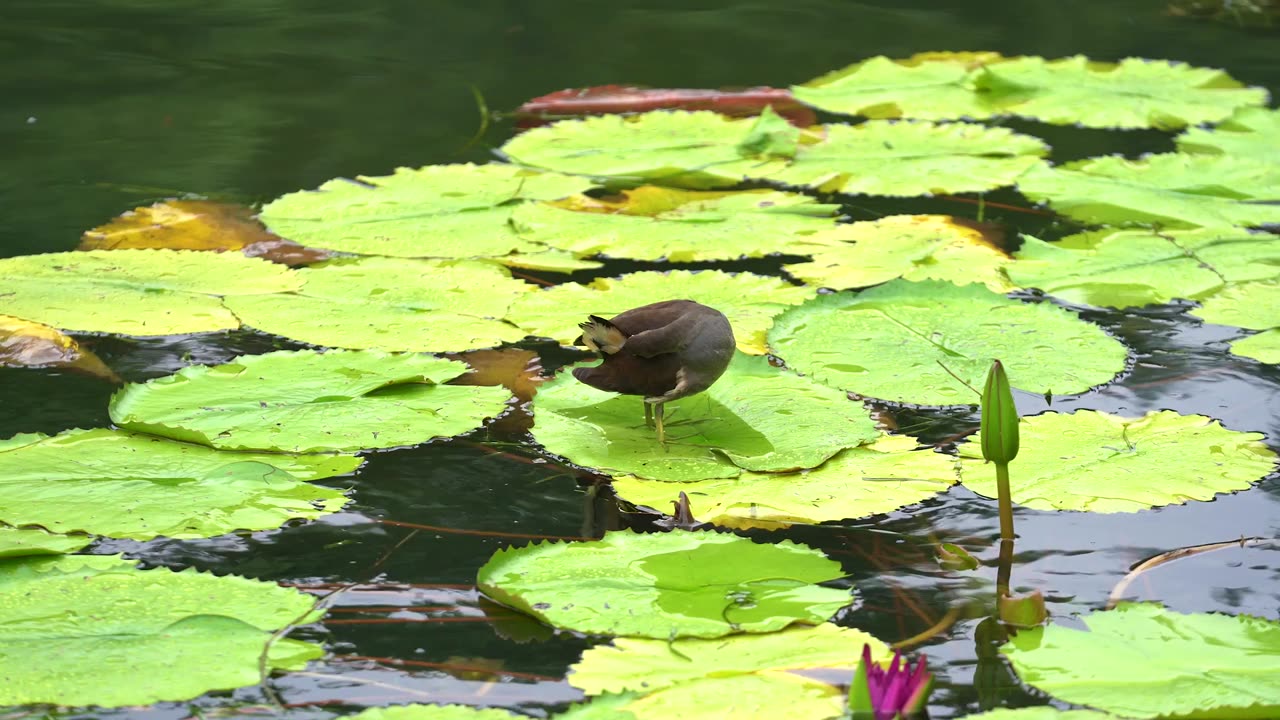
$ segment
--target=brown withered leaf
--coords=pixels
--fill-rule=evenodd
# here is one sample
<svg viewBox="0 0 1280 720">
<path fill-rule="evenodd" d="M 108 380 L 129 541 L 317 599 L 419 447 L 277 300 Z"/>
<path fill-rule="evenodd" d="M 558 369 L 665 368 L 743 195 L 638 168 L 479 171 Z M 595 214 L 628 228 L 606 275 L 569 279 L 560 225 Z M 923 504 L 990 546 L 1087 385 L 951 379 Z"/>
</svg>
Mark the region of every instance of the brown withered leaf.
<svg viewBox="0 0 1280 720">
<path fill-rule="evenodd" d="M 330 252 L 304 247 L 279 237 L 268 231 L 254 218 L 253 211 L 248 207 L 203 200 L 168 200 L 126 212 L 104 225 L 85 232 L 78 249 L 84 250 L 139 249 L 170 249 L 216 251 L 241 251 L 248 255 L 291 266 L 312 264 L 329 258 Z"/>
<path fill-rule="evenodd" d="M 119 384 L 124 382 L 93 353 L 80 347 L 75 339 L 49 326 L 6 315 L 0 315 L 0 365 L 12 367 L 30 367 L 37 368 L 54 367 L 68 369 Z"/>
<path fill-rule="evenodd" d="M 449 384 L 502 386 L 510 390 L 521 403 L 521 408 L 507 413 L 493 423 L 491 427 L 500 432 L 522 432 L 532 427 L 532 415 L 523 407 L 533 398 L 539 384 L 545 381 L 538 353 L 520 348 L 502 348 L 498 349 L 485 349 L 455 353 L 444 353 L 444 357 L 465 362 L 473 369 L 469 372 L 453 380 Z"/>
</svg>

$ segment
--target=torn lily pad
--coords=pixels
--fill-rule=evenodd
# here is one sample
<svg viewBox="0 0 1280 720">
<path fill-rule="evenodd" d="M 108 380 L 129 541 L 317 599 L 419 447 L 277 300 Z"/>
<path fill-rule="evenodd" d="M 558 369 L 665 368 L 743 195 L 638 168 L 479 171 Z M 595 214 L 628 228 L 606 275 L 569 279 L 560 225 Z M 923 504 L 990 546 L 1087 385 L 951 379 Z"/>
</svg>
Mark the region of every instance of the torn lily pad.
<svg viewBox="0 0 1280 720">
<path fill-rule="evenodd" d="M 233 253 L 161 250 L 99 250 L 22 256 L 0 259 L 0 290 L 6 314 L 69 331 L 116 333 L 137 336 L 157 336 L 236 329 L 240 321 L 224 307 L 220 296 L 261 295 L 297 290 L 303 281 L 290 269 L 270 262 Z"/>
<path fill-rule="evenodd" d="M 650 429 L 644 426 L 643 398 L 601 391 L 577 381 L 566 371 L 540 389 L 534 401 L 535 421 L 532 436 L 550 452 L 569 458 L 570 462 L 606 473 L 626 473 L 654 479 L 681 482 L 711 478 L 732 478 L 747 470 L 778 472 L 815 467 L 842 450 L 875 439 L 879 433 L 865 408 L 841 392 L 770 365 L 766 359 L 738 353 L 723 377 L 706 392 L 667 405 L 668 442 L 661 446 Z"/>
<path fill-rule="evenodd" d="M 1087 224 L 1140 225 L 1229 228 L 1280 223 L 1280 205 L 1269 202 L 1280 195 L 1280 166 L 1246 157 L 1166 153 L 1134 161 L 1115 156 L 1096 158 L 1052 167 L 1035 167 L 1017 180 L 1018 190 L 1035 201 L 1046 201 L 1056 211 Z"/>
<path fill-rule="evenodd" d="M 775 632 L 793 624 L 819 624 L 851 601 L 849 591 L 815 585 L 844 576 L 839 564 L 815 550 L 785 540 L 766 545 L 728 534 L 682 532 L 643 534 L 617 530 L 597 541 L 544 543 L 498 551 L 478 572 L 478 586 L 487 596 L 559 628 L 590 634 L 631 636 L 670 640 L 685 637 L 715 638 L 737 633 Z"/>
<path fill-rule="evenodd" d="M 728 273 L 716 270 L 701 271 L 637 272 L 615 278 L 599 278 L 586 285 L 564 284 L 520 296 L 512 305 L 506 318 L 532 335 L 552 338 L 563 344 L 569 345 L 582 333 L 578 325 L 591 314 L 609 318 L 636 307 L 669 299 L 690 299 L 717 309 L 724 313 L 732 324 L 739 349 L 746 353 L 761 354 L 765 352 L 764 336 L 774 317 L 790 306 L 800 303 L 813 294 L 812 289 L 797 287 L 780 279 L 746 273 Z"/>
<path fill-rule="evenodd" d="M 485 165 L 460 164 L 397 169 L 393 175 L 330 180 L 314 191 L 300 191 L 280 197 L 264 207 L 260 217 L 273 232 L 304 245 L 364 255 L 430 258 L 466 258 L 498 256 L 541 249 L 513 234 L 507 224 L 512 210 L 524 201 L 558 199 L 586 190 L 592 185 L 587 179 L 542 172 L 507 164 L 497 163 Z"/>
<path fill-rule="evenodd" d="M 0 560 L 0 592 L 6 599 L 5 622 L 0 627 L 0 705 L 38 704 L 115 707 L 191 699 L 213 690 L 224 690 L 259 684 L 262 655 L 267 670 L 297 670 L 323 655 L 322 647 L 286 638 L 276 640 L 266 649 L 273 632 L 290 624 L 313 622 L 315 599 L 299 591 L 231 575 L 220 576 L 188 570 L 175 572 L 162 568 L 142 571 L 115 556 L 67 556 Z"/>
<path fill-rule="evenodd" d="M 898 402 L 933 405 L 976 404 L 979 396 L 970 388 L 981 387 L 993 357 L 1003 359 L 1013 386 L 1032 393 L 1075 394 L 1109 381 L 1125 368 L 1126 348 L 1100 328 L 1059 307 L 1047 303 L 1031 304 L 1010 299 L 977 285 L 958 286 L 939 281 L 913 282 L 896 280 L 857 294 L 841 293 L 820 296 L 779 316 L 769 334 L 769 347 L 792 368 L 818 381 L 857 394 Z M 1069 355 L 1060 349 L 1071 346 Z"/>
<path fill-rule="evenodd" d="M 1014 261 L 1004 269 L 1009 278 L 1020 287 L 1038 288 L 1051 295 L 1076 304 L 1121 308 L 1166 303 L 1176 298 L 1203 299 L 1231 284 L 1280 276 L 1280 243 L 1271 234 L 1251 232 L 1243 228 L 1201 228 L 1165 231 L 1108 229 L 1073 235 L 1051 244 L 1026 235 Z"/>
<path fill-rule="evenodd" d="M 1258 107 L 1248 107 L 1237 110 L 1230 118 L 1213 128 L 1192 127 L 1175 138 L 1179 151 L 1186 153 L 1197 153 L 1215 155 L 1228 155 L 1275 163 L 1280 160 L 1280 110 Z"/>
<path fill-rule="evenodd" d="M 796 524 L 810 524 L 867 517 L 890 512 L 924 501 L 946 491 L 958 478 L 955 459 L 917 446 L 914 439 L 902 436 L 885 436 L 873 443 L 844 450 L 816 468 L 796 473 L 768 473 L 746 472 L 734 478 L 717 478 L 675 484 L 627 476 L 613 477 L 612 484 L 617 495 L 628 502 L 669 513 L 680 492 L 686 493 L 695 519 L 734 529 L 781 529 Z"/>
<path fill-rule="evenodd" d="M 1127 418 L 1096 411 L 1082 410 L 1070 414 L 1050 412 L 1020 420 L 1021 450 L 1011 473 L 1010 489 L 1013 502 L 1040 510 L 1068 510 L 1104 513 L 1135 512 L 1154 507 L 1213 499 L 1218 494 L 1244 490 L 1277 469 L 1276 454 L 1262 443 L 1262 434 L 1228 430 L 1211 418 L 1168 411 L 1151 412 L 1140 418 Z M 971 438 L 960 445 L 962 484 L 985 497 L 997 497 L 995 470 L 982 460 L 977 440 Z"/>
<path fill-rule="evenodd" d="M 1149 603 L 1122 603 L 1116 610 L 1092 612 L 1082 618 L 1087 630 L 1055 624 L 1021 631 L 1000 649 L 1023 681 L 1061 701 L 1083 704 L 1127 718 L 1184 717 L 1263 719 L 1280 717 L 1280 623 L 1260 618 L 1209 613 L 1183 614 Z"/>
<path fill-rule="evenodd" d="M 792 88 L 792 92 L 798 100 L 824 111 L 879 119 L 904 118 L 931 120 L 956 119 L 984 119 L 992 115 L 992 108 L 985 96 L 974 92 L 973 77 L 983 65 L 1001 60 L 1000 54 L 989 52 L 961 53 L 919 53 L 903 61 L 877 56 L 824 75 Z"/>
<path fill-rule="evenodd" d="M 1171 129 L 1223 120 L 1238 108 L 1267 103 L 1266 89 L 1246 87 L 1221 70 L 1195 67 L 1174 61 L 1127 58 L 1118 63 L 1097 62 L 1079 55 L 1051 61 L 1040 57 L 1021 57 L 985 66 L 974 81 L 977 88 L 986 94 L 987 102 L 1005 112 L 1053 124 L 1073 124 L 1099 128 L 1144 128 Z"/>
<path fill-rule="evenodd" d="M 582 196 L 560 203 L 532 203 L 515 209 L 512 222 L 518 234 L 536 243 L 566 250 L 577 256 L 604 255 L 610 257 L 681 262 L 753 258 L 780 253 L 805 253 L 803 242 L 820 231 L 833 228 L 837 205 L 820 204 L 806 195 L 773 191 L 699 192 L 644 186 L 625 192 L 619 201 L 597 200 Z"/>
<path fill-rule="evenodd" d="M 466 364 L 421 354 L 391 354 L 375 351 L 285 351 L 237 358 L 225 365 L 188 367 L 170 376 L 127 386 L 114 396 L 109 409 L 114 422 L 123 428 L 224 449 L 317 452 L 400 447 L 465 433 L 505 411 L 511 393 L 503 388 L 447 385 L 441 384 L 467 371 Z"/>
<path fill-rule="evenodd" d="M 948 216 L 934 215 L 896 215 L 875 220 L 843 224 L 809 238 L 803 253 L 813 256 L 811 261 L 783 266 L 789 274 L 807 284 L 836 289 L 868 287 L 899 278 L 910 280 L 944 280 L 958 285 L 979 282 L 996 292 L 1006 292 L 1015 289 L 1002 270 L 1010 261 L 1007 254 L 989 241 L 979 225 Z"/>
<path fill-rule="evenodd" d="M 0 562 L 7 558 L 13 558 L 37 555 L 60 555 L 75 552 L 89 545 L 94 539 L 86 535 L 67 535 L 49 532 L 39 528 L 19 528 L 0 526 Z"/>
<path fill-rule="evenodd" d="M 304 482 L 353 472 L 363 461 L 351 455 L 299 455 L 222 452 L 205 447 L 116 429 L 71 430 L 52 437 L 36 434 L 20 435 L 0 443 L 0 521 L 13 525 L 37 525 L 56 532 L 79 532 L 112 537 L 146 540 L 161 536 L 180 538 L 211 537 L 235 531 L 273 529 L 292 519 L 311 519 L 339 510 L 347 501 L 341 491 Z"/>
<path fill-rule="evenodd" d="M 485 348 L 523 339 L 526 333 L 501 319 L 515 299 L 534 290 L 534 286 L 511 277 L 509 271 L 495 263 L 479 261 L 448 261 L 374 257 L 336 260 L 297 271 L 305 284 L 297 293 L 267 296 L 228 298 L 226 304 L 249 327 L 319 346 L 397 352 L 441 352 Z"/>
</svg>

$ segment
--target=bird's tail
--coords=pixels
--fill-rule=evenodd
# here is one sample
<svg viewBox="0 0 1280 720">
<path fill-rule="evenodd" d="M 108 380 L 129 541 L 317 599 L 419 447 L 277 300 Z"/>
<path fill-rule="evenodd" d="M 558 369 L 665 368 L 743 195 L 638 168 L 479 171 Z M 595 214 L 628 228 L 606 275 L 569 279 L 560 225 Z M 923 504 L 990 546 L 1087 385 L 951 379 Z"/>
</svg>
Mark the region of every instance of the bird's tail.
<svg viewBox="0 0 1280 720">
<path fill-rule="evenodd" d="M 611 355 L 621 350 L 626 340 L 626 336 L 615 326 L 609 320 L 591 314 L 588 321 L 579 325 L 583 332 L 581 339 L 586 346 L 594 351 L 601 352 L 607 355 Z"/>
</svg>

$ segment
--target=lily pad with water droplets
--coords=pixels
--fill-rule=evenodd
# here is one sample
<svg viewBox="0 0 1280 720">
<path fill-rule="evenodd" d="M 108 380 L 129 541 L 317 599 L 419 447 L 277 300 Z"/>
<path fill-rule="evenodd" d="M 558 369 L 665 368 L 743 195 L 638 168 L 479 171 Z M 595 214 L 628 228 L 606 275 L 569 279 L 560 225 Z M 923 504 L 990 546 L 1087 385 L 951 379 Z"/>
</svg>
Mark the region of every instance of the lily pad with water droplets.
<svg viewBox="0 0 1280 720">
<path fill-rule="evenodd" d="M 1024 303 L 1004 297 L 978 285 L 960 286 L 934 281 L 916 283 L 897 280 L 857 294 L 841 293 L 820 296 L 779 316 L 769 335 L 769 347 L 794 369 L 818 381 L 857 394 L 899 402 L 934 405 L 977 404 L 979 397 L 972 388 L 981 386 L 993 359 L 1001 359 L 1015 388 L 1038 394 L 1062 395 L 1082 392 L 1110 380 L 1125 367 L 1126 348 L 1099 328 L 1054 305 Z"/>
<path fill-rule="evenodd" d="M 768 473 L 746 472 L 734 478 L 719 478 L 676 484 L 628 476 L 614 477 L 612 484 L 618 496 L 627 501 L 669 513 L 680 492 L 687 493 L 691 512 L 697 520 L 737 529 L 781 529 L 796 524 L 809 524 L 868 517 L 925 501 L 945 491 L 958 480 L 954 458 L 916 447 L 914 439 L 902 436 L 885 436 L 874 443 L 844 450 L 816 468 L 796 473 Z"/>
<path fill-rule="evenodd" d="M 793 624 L 819 624 L 852 601 L 848 591 L 815 585 L 843 576 L 840 564 L 811 549 L 785 540 L 766 545 L 728 534 L 681 532 L 642 534 L 618 530 L 597 541 L 546 543 L 498 551 L 478 572 L 478 587 L 488 596 L 558 628 L 590 634 L 630 636 L 670 640 L 685 637 L 715 638 L 737 633 L 775 632 Z"/>
<path fill-rule="evenodd" d="M 1211 418 L 1168 411 L 1151 412 L 1140 418 L 1129 418 L 1083 409 L 1071 414 L 1049 413 L 1021 419 L 1020 428 L 1020 451 L 1011 472 L 1010 489 L 1013 502 L 1040 510 L 1072 510 L 1105 513 L 1132 512 L 1195 500 L 1210 501 L 1218 494 L 1244 490 L 1277 469 L 1276 454 L 1262 443 L 1262 434 L 1228 430 Z M 983 462 L 977 438 L 971 438 L 959 446 L 962 484 L 979 494 L 993 498 L 997 495 L 994 466 Z"/>
<path fill-rule="evenodd" d="M 127 386 L 113 397 L 110 407 L 113 422 L 124 428 L 225 449 L 317 452 L 400 447 L 465 433 L 505 411 L 510 392 L 500 387 L 453 386 L 441 384 L 467 371 L 464 363 L 418 354 L 391 354 L 374 351 L 299 351 L 240 357 L 222 366 L 190 366 L 173 375 Z"/>
<path fill-rule="evenodd" d="M 38 704 L 115 707 L 187 700 L 213 690 L 225 690 L 259 684 L 262 655 L 267 670 L 297 670 L 323 655 L 322 647 L 285 638 L 268 645 L 273 632 L 289 624 L 315 621 L 315 599 L 296 590 L 235 576 L 163 569 L 137 570 L 132 562 L 109 556 L 0 559 L 0 596 L 5 597 L 5 620 L 0 629 L 0 705 Z"/>
<path fill-rule="evenodd" d="M 1093 612 L 1081 618 L 1088 630 L 1056 624 L 1021 631 L 1000 649 L 1023 681 L 1061 701 L 1090 706 L 1127 718 L 1223 718 L 1263 720 L 1280 717 L 1280 623 L 1260 618 L 1207 613 L 1181 614 L 1150 603 L 1122 603 L 1116 610 Z"/>
<path fill-rule="evenodd" d="M 541 388 L 534 400 L 535 424 L 531 433 L 548 451 L 566 457 L 575 464 L 607 473 L 623 473 L 676 482 L 735 477 L 745 470 L 778 472 L 815 467 L 842 450 L 876 439 L 878 432 L 866 409 L 841 392 L 770 365 L 765 358 L 737 354 L 723 377 L 703 394 L 667 404 L 667 444 L 659 444 L 653 430 L 644 426 L 643 399 L 594 389 L 565 372 Z"/>
</svg>

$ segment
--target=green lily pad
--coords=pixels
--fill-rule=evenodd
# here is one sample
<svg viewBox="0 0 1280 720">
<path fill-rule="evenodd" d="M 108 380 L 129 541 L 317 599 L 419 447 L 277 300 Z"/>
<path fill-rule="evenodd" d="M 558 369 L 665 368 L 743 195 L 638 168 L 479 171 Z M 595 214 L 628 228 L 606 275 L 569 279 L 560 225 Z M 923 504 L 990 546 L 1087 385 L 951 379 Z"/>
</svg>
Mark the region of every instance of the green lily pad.
<svg viewBox="0 0 1280 720">
<path fill-rule="evenodd" d="M 928 450 L 918 450 L 912 437 L 886 436 L 872 444 L 844 450 L 817 468 L 799 473 L 743 473 L 737 477 L 708 479 L 674 485 L 630 476 L 614 477 L 612 484 L 617 495 L 631 503 L 669 512 L 680 491 L 687 494 L 693 516 L 698 520 L 736 529 L 780 529 L 796 524 L 810 524 L 874 516 L 921 502 L 945 491 L 958 480 L 954 459 Z"/>
<path fill-rule="evenodd" d="M 109 411 L 114 422 L 123 428 L 224 449 L 314 452 L 400 447 L 465 433 L 502 413 L 511 394 L 503 388 L 439 384 L 468 371 L 465 364 L 431 356 L 411 354 L 396 355 L 375 351 L 298 351 L 239 357 L 221 366 L 190 366 L 173 375 L 127 386 L 113 396 Z"/>
<path fill-rule="evenodd" d="M 1149 230 L 1102 230 L 1074 235 L 1052 244 L 1027 236 L 1014 261 L 1004 269 L 1010 279 L 1019 286 L 1036 288 L 1073 303 L 1119 308 L 1166 303 L 1176 298 L 1200 299 L 1215 293 L 1228 284 L 1280 276 L 1280 240 L 1273 235 L 1236 228 L 1205 228 L 1154 232 Z"/>
<path fill-rule="evenodd" d="M 256 685 L 260 680 L 259 660 L 273 632 L 292 623 L 315 621 L 315 599 L 299 591 L 235 576 L 160 569 L 141 571 L 115 556 L 65 556 L 54 558 L 23 558 L 0 561 L 0 593 L 5 599 L 4 621 L 0 629 L 0 705 L 43 704 L 115 707 L 191 699 L 209 691 Z M 321 647 L 285 638 L 275 641 L 266 656 L 266 669 L 296 670 L 324 654 Z"/>
<path fill-rule="evenodd" d="M 1074 124 L 1099 128 L 1146 128 L 1171 129 L 1226 119 L 1238 108 L 1267 103 L 1266 90 L 1246 87 L 1221 70 L 1195 67 L 1173 61 L 1127 58 L 1118 63 L 1097 62 L 1080 55 L 1051 61 L 1040 57 L 1023 57 L 986 65 L 974 80 L 977 88 L 986 93 L 987 102 L 1006 112 L 1052 124 Z"/>
<path fill-rule="evenodd" d="M 1112 155 L 1053 167 L 1036 167 L 1018 179 L 1018 190 L 1033 200 L 1048 202 L 1055 210 L 1087 224 L 1154 225 L 1165 227 L 1210 227 L 1225 228 L 1280 223 L 1280 205 L 1269 202 L 1280 196 L 1280 166 L 1246 157 L 1168 153 L 1133 161 Z"/>
<path fill-rule="evenodd" d="M 626 473 L 654 479 L 683 482 L 708 478 L 736 477 L 744 470 L 787 471 L 817 466 L 840 451 L 875 439 L 879 433 L 865 408 L 839 391 L 771 366 L 765 358 L 737 354 L 723 377 L 704 394 L 667 405 L 669 442 L 660 446 L 652 430 L 643 426 L 643 399 L 598 390 L 576 380 L 566 371 L 540 388 L 534 402 L 535 415 L 534 438 L 550 452 L 564 456 L 576 464 L 609 473 Z"/>
<path fill-rule="evenodd" d="M 479 261 L 437 261 L 400 258 L 365 258 L 357 260 L 337 260 L 297 271 L 306 284 L 297 294 L 228 298 L 226 304 L 247 325 L 266 332 L 321 346 L 392 351 L 458 351 L 495 346 L 524 339 L 526 333 L 500 319 L 515 299 L 535 289 L 533 285 L 512 278 L 508 270 L 495 263 Z"/>
<path fill-rule="evenodd" d="M 1031 304 L 1005 298 L 979 285 L 960 286 L 934 281 L 916 283 L 896 280 L 858 294 L 840 293 L 820 296 L 779 316 L 769 335 L 769 346 L 793 368 L 813 379 L 857 394 L 899 402 L 936 405 L 977 404 L 979 397 L 970 387 L 981 387 L 993 359 L 1001 359 L 1014 386 L 1031 393 L 1075 394 L 1109 381 L 1125 367 L 1126 348 L 1093 324 L 1080 320 L 1073 313 L 1047 303 Z M 970 384 L 967 388 L 952 373 Z"/>
<path fill-rule="evenodd" d="M 1052 624 L 1021 631 L 1001 648 L 1023 681 L 1063 701 L 1082 704 L 1129 718 L 1155 717 L 1260 719 L 1280 717 L 1280 623 L 1255 617 L 1214 614 L 1180 614 L 1150 603 L 1122 603 L 1116 610 L 1093 612 L 1082 618 L 1088 631 Z"/>
<path fill-rule="evenodd" d="M 17 446 L 13 439 L 0 446 L 0 521 L 14 525 L 38 525 L 56 532 L 76 532 L 142 540 L 163 536 L 178 538 L 210 537 L 235 531 L 273 529 L 292 519 L 312 519 L 338 510 L 348 502 L 342 492 L 301 481 L 352 472 L 362 461 L 352 456 L 300 456 L 225 452 L 145 435 L 105 429 L 71 431 L 52 437 L 18 436 L 35 441 Z"/>
<path fill-rule="evenodd" d="M 559 250 L 546 250 L 538 252 L 510 254 L 494 260 L 509 268 L 551 272 L 570 273 L 582 270 L 592 270 L 602 268 L 604 263 L 583 259 L 571 253 Z"/>
<path fill-rule="evenodd" d="M 549 337 L 567 346 L 582 333 L 578 326 L 590 313 L 608 318 L 635 307 L 670 299 L 689 299 L 716 308 L 725 314 L 733 327 L 739 350 L 759 355 L 765 352 L 765 333 L 775 317 L 788 306 L 800 303 L 813 294 L 811 289 L 794 286 L 780 279 L 744 273 L 733 274 L 715 270 L 702 271 L 638 272 L 615 278 L 599 278 L 587 285 L 564 284 L 521 296 L 513 304 L 506 318 L 534 336 Z"/>
<path fill-rule="evenodd" d="M 1002 270 L 1010 261 L 1006 254 L 986 241 L 980 229 L 949 216 L 929 215 L 897 215 L 870 221 L 848 223 L 811 237 L 803 252 L 813 257 L 809 262 L 785 265 L 784 269 L 792 276 L 808 284 L 837 289 L 868 287 L 897 278 L 912 280 L 944 280 L 957 285 L 978 282 L 997 292 L 1005 292 L 1015 289 Z"/>
<path fill-rule="evenodd" d="M 1280 329 L 1272 329 L 1230 343 L 1230 351 L 1236 355 L 1252 358 L 1264 363 L 1273 364 L 1280 364 Z"/>
<path fill-rule="evenodd" d="M 786 673 L 701 678 L 665 688 L 636 699 L 621 707 L 638 720 L 665 720 L 682 717 L 704 720 L 775 720 L 782 712 L 786 718 L 800 720 L 826 720 L 839 717 L 847 707 L 847 695 L 844 690 L 820 681 Z"/>
<path fill-rule="evenodd" d="M 382 707 L 373 707 L 351 716 L 349 720 L 522 720 L 528 716 L 515 714 L 498 708 L 481 708 L 459 705 L 410 704 Z"/>
<path fill-rule="evenodd" d="M 1007 709 L 1003 708 L 966 716 L 966 720 L 1125 720 L 1112 714 L 1085 710 L 1060 710 L 1050 706 L 1040 706 L 1014 709 Z"/>
<path fill-rule="evenodd" d="M 802 147 L 793 161 L 780 170 L 769 166 L 749 170 L 750 177 L 793 186 L 803 186 L 826 192 L 903 197 L 946 193 L 979 192 L 1011 185 L 1024 173 L 1034 167 L 1046 167 L 1040 158 L 1048 153 L 1048 147 L 1042 140 L 1005 129 L 966 123 L 943 123 L 871 120 L 856 126 L 826 124 L 822 141 Z"/>
<path fill-rule="evenodd" d="M 429 166 L 417 169 L 398 168 L 393 175 L 330 180 L 315 191 L 299 191 L 279 198 L 263 207 L 261 219 L 273 232 L 304 245 L 364 255 L 403 257 L 462 258 L 497 256 L 540 249 L 512 233 L 508 221 L 513 207 L 523 201 L 558 199 L 590 188 L 589 180 L 497 163 L 479 166 L 468 164 Z"/>
<path fill-rule="evenodd" d="M 490 597 L 556 627 L 584 633 L 647 637 L 668 640 L 684 637 L 716 638 L 735 633 L 776 632 L 794 623 L 819 624 L 851 601 L 848 591 L 814 585 L 843 576 L 840 564 L 811 549 L 786 541 L 765 545 L 727 534 L 681 532 L 644 534 L 622 531 L 609 533 L 599 542 L 543 543 L 498 551 L 479 571 L 478 587 Z"/>
<path fill-rule="evenodd" d="M 992 110 L 984 95 L 974 93 L 973 80 L 976 70 L 986 63 L 1001 59 L 997 53 L 922 53 L 905 60 L 895 60 L 879 55 L 790 88 L 793 95 L 802 102 L 824 111 L 873 118 L 907 118 L 933 120 L 966 118 L 983 119 L 992 116 Z"/>
<path fill-rule="evenodd" d="M 290 291 L 302 286 L 302 278 L 284 266 L 235 253 L 159 250 L 105 250 L 31 255 L 0 259 L 0 296 L 4 297 L 4 313 L 70 331 L 116 333 L 138 336 L 158 336 L 235 329 L 241 324 L 217 296 L 258 295 Z"/>
<path fill-rule="evenodd" d="M 605 203 L 585 198 L 579 204 L 563 207 L 548 203 L 529 203 L 514 210 L 512 222 L 520 236 L 544 245 L 560 248 L 581 256 L 601 254 L 611 257 L 678 262 L 726 260 L 794 251 L 789 244 L 835 226 L 833 217 L 839 206 L 822 204 L 805 195 L 770 191 L 720 192 L 693 192 L 646 186 L 628 192 L 623 202 Z"/>
<path fill-rule="evenodd" d="M 1190 128 L 1175 139 L 1179 150 L 1186 153 L 1218 154 L 1250 158 L 1261 161 L 1275 163 L 1280 161 L 1280 110 L 1257 107 L 1246 107 L 1238 110 L 1229 118 L 1214 128 Z"/>
<path fill-rule="evenodd" d="M 1010 489 L 1013 502 L 1041 510 L 1071 510 L 1103 513 L 1132 512 L 1194 500 L 1209 501 L 1217 494 L 1243 490 L 1277 469 L 1276 455 L 1261 442 L 1262 434 L 1228 430 L 1211 418 L 1168 411 L 1151 412 L 1140 418 L 1125 418 L 1101 412 L 1082 410 L 1071 414 L 1051 413 L 1023 418 L 1020 424 L 1020 452 L 1011 472 Z M 994 467 L 983 462 L 978 440 L 973 437 L 960 445 L 962 483 L 975 493 L 994 498 L 997 494 Z"/>
<path fill-rule="evenodd" d="M 759 165 L 759 161 L 743 158 L 738 146 L 749 133 L 755 121 L 748 119 L 731 119 L 714 112 L 676 112 L 658 111 L 627 116 L 605 115 L 562 121 L 523 132 L 507 142 L 502 148 L 503 153 L 518 163 L 564 172 L 613 179 L 630 185 L 653 184 L 694 188 L 723 187 L 741 182 L 748 168 Z"/>
<path fill-rule="evenodd" d="M 1280 278 L 1263 282 L 1251 282 L 1232 285 L 1205 300 L 1201 307 L 1189 312 L 1207 322 L 1223 325 L 1229 325 L 1249 329 L 1264 330 L 1280 326 Z"/>
<path fill-rule="evenodd" d="M 4 559 L 36 555 L 59 555 L 75 552 L 89 545 L 94 539 L 84 535 L 66 535 L 53 533 L 37 528 L 17 528 L 0 526 L 0 562 Z"/>
<path fill-rule="evenodd" d="M 725 638 L 682 638 L 673 640 L 624 637 L 588 649 L 570 670 L 569 683 L 590 695 L 631 691 L 649 692 L 704 678 L 756 674 L 765 675 L 817 669 L 847 670 L 851 678 L 859 662 L 863 645 L 870 644 L 874 662 L 888 662 L 894 654 L 883 641 L 861 630 L 823 623 L 815 626 L 792 627 L 774 633 L 732 636 Z"/>
</svg>

